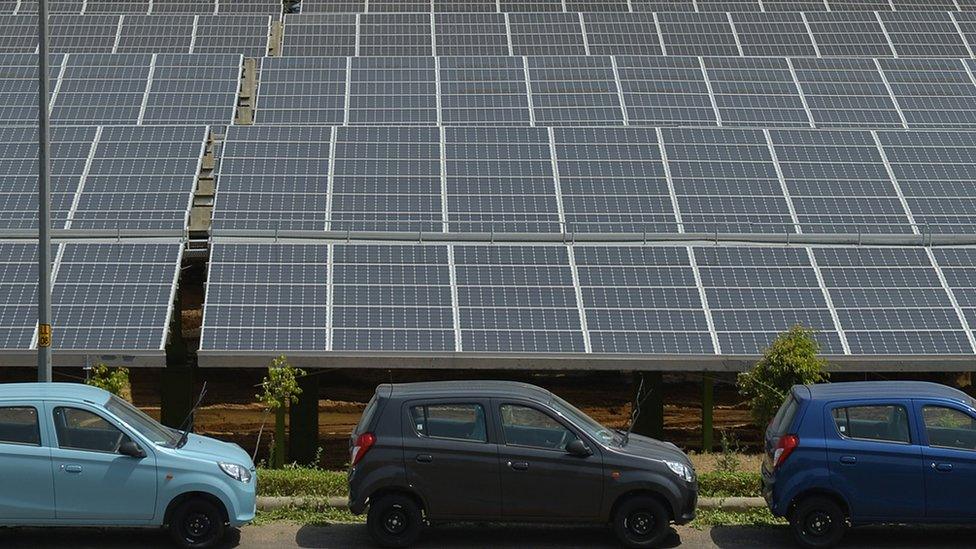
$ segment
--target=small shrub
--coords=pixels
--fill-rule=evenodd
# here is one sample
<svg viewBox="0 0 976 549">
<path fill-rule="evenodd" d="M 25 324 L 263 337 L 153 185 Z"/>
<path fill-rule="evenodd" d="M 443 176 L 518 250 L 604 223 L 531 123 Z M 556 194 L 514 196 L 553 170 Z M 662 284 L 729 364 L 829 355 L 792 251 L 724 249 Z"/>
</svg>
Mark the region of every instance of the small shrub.
<svg viewBox="0 0 976 549">
<path fill-rule="evenodd" d="M 698 479 L 700 497 L 755 497 L 761 495 L 761 475 L 757 472 L 747 472 L 715 471 L 699 474 Z"/>
<path fill-rule="evenodd" d="M 738 471 L 741 464 L 739 456 L 742 449 L 736 436 L 722 429 L 721 434 L 721 454 L 717 461 L 717 466 L 719 471 L 732 472 Z"/>
<path fill-rule="evenodd" d="M 90 369 L 85 384 L 100 388 L 128 401 L 132 402 L 131 387 L 129 376 L 129 369 L 122 367 L 112 368 L 102 363 L 98 363 L 93 365 Z"/>
<path fill-rule="evenodd" d="M 265 496 L 322 497 L 343 496 L 347 495 L 347 484 L 345 472 L 331 471 L 314 468 L 290 466 L 282 469 L 260 469 L 258 473 L 258 495 Z"/>
<path fill-rule="evenodd" d="M 811 330 L 798 325 L 777 336 L 764 352 L 763 356 L 750 371 L 739 374 L 737 381 L 740 393 L 747 398 L 755 424 L 761 428 L 765 427 L 773 417 L 793 385 L 826 382 L 830 376 L 825 370 L 827 362 L 818 356 L 820 347 Z"/>
<path fill-rule="evenodd" d="M 261 393 L 254 397 L 268 409 L 275 413 L 275 429 L 274 442 L 270 461 L 273 467 L 278 468 L 282 467 L 286 460 L 285 451 L 285 415 L 290 404 L 297 402 L 302 391 L 298 384 L 298 378 L 307 374 L 304 370 L 295 368 L 289 364 L 286 357 L 282 355 L 273 359 L 261 384 Z"/>
</svg>

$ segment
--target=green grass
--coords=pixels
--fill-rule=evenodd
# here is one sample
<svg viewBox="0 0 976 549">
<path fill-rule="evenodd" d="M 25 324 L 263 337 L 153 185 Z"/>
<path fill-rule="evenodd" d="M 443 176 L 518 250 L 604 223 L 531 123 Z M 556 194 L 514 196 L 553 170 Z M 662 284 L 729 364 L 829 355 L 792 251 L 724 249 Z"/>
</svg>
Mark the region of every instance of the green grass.
<svg viewBox="0 0 976 549">
<path fill-rule="evenodd" d="M 259 469 L 257 486 L 258 496 L 272 496 L 343 497 L 347 495 L 346 472 L 307 468 L 293 467 L 281 469 Z"/>
<path fill-rule="evenodd" d="M 290 522 L 304 525 L 323 526 L 336 523 L 365 522 L 365 515 L 355 516 L 345 509 L 329 508 L 313 509 L 301 507 L 278 508 L 270 511 L 258 511 L 253 524 L 257 526 L 278 522 Z"/>
<path fill-rule="evenodd" d="M 756 497 L 761 495 L 761 477 L 760 473 L 738 471 L 734 472 L 720 471 L 704 472 L 698 476 L 699 492 L 699 497 Z"/>
<path fill-rule="evenodd" d="M 734 511 L 698 509 L 696 519 L 689 525 L 695 528 L 699 528 L 718 526 L 780 526 L 788 524 L 785 520 L 773 516 L 766 507 L 744 511 Z"/>
</svg>

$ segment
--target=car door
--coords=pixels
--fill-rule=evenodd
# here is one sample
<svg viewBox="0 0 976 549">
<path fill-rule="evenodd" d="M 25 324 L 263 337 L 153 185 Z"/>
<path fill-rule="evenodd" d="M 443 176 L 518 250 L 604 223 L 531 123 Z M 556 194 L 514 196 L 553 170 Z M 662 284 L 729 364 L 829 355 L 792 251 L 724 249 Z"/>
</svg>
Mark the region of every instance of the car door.
<svg viewBox="0 0 976 549">
<path fill-rule="evenodd" d="M 493 408 L 501 438 L 499 449 L 499 466 L 501 481 L 503 516 L 508 519 L 594 519 L 600 516 L 604 485 L 602 457 L 598 445 L 582 436 L 564 420 L 541 406 L 525 401 L 493 400 Z M 594 453 L 586 458 L 566 453 L 566 444 L 581 437 Z"/>
<path fill-rule="evenodd" d="M 916 519 L 924 514 L 924 498 L 921 447 L 912 436 L 912 422 L 909 412 L 911 402 L 853 402 L 849 403 L 836 403 L 825 408 L 827 414 L 825 438 L 828 462 L 832 482 L 848 499 L 854 519 L 883 519 L 887 520 Z"/>
<path fill-rule="evenodd" d="M 498 471 L 498 450 L 496 442 L 490 439 L 488 429 L 488 401 L 474 399 L 450 400 L 437 399 L 408 401 L 403 404 L 403 453 L 408 482 L 424 497 L 429 517 L 436 519 L 479 518 L 489 519 L 500 517 L 501 501 Z"/>
<path fill-rule="evenodd" d="M 26 402 L 5 402 L 0 408 L 0 522 L 14 523 L 35 520 L 50 520 L 55 518 L 55 498 L 50 449 L 45 443 L 47 437 L 42 435 L 41 414 L 36 403 Z"/>
<path fill-rule="evenodd" d="M 55 494 L 56 517 L 60 521 L 72 522 L 103 521 L 113 523 L 139 523 L 153 519 L 156 505 L 157 476 L 153 449 L 140 443 L 147 456 L 143 458 L 135 458 L 118 453 L 118 446 L 130 436 L 96 409 L 85 405 L 48 402 L 46 408 L 54 428 L 55 441 L 51 449 Z"/>
<path fill-rule="evenodd" d="M 922 447 L 925 492 L 926 518 L 949 521 L 976 518 L 976 507 L 971 503 L 976 490 L 976 420 L 971 412 L 961 407 L 934 402 L 916 401 L 917 417 L 921 418 L 926 445 Z"/>
</svg>

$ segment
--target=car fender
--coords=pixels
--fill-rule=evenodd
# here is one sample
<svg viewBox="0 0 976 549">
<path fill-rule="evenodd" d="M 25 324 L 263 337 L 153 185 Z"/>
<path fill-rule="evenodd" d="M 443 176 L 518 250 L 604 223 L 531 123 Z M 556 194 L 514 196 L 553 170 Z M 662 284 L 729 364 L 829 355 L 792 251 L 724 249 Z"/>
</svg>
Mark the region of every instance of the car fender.
<svg viewBox="0 0 976 549">
<path fill-rule="evenodd" d="M 253 513 L 253 509 L 244 509 L 238 496 L 229 484 L 219 480 L 213 475 L 189 472 L 170 474 L 170 479 L 163 478 L 160 485 L 156 516 L 158 524 L 162 525 L 166 519 L 165 514 L 171 503 L 183 494 L 194 492 L 205 493 L 218 499 L 224 507 L 230 522 L 237 523 L 237 517 Z"/>
<path fill-rule="evenodd" d="M 831 481 L 829 473 L 819 468 L 799 469 L 798 472 L 784 477 L 781 485 L 775 486 L 780 495 L 775 499 L 776 507 L 770 510 L 775 516 L 787 516 L 794 502 L 805 494 L 813 493 L 829 494 L 842 499 L 846 508 L 849 499 L 846 490 Z"/>
<path fill-rule="evenodd" d="M 621 497 L 631 493 L 648 492 L 655 494 L 667 502 L 673 517 L 681 516 L 681 490 L 678 485 L 676 478 L 658 472 L 645 470 L 635 470 L 625 471 L 621 470 L 617 478 L 613 479 L 613 473 L 607 482 L 604 501 L 603 516 L 608 520 L 612 519 L 612 515 L 615 505 L 619 502 Z"/>
<path fill-rule="evenodd" d="M 402 462 L 393 462 L 365 471 L 357 471 L 353 474 L 365 472 L 365 477 L 356 482 L 357 489 L 355 493 L 349 492 L 349 510 L 354 514 L 360 514 L 365 510 L 368 499 L 381 490 L 392 489 L 404 491 L 412 494 L 419 499 L 424 509 L 428 507 L 424 496 L 408 484 Z"/>
</svg>

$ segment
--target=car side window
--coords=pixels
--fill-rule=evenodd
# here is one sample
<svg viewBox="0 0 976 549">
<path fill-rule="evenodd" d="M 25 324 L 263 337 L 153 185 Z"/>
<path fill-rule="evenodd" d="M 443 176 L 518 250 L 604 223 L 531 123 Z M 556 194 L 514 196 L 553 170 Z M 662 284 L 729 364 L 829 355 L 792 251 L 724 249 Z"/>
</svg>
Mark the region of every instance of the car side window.
<svg viewBox="0 0 976 549">
<path fill-rule="evenodd" d="M 575 434 L 549 415 L 532 407 L 513 404 L 501 404 L 500 409 L 501 421 L 505 438 L 507 445 L 521 446 L 554 450 L 564 450 L 569 443 L 578 438 Z"/>
<path fill-rule="evenodd" d="M 976 450 L 976 423 L 972 417 L 958 410 L 941 406 L 927 405 L 922 408 L 922 415 L 930 447 L 934 446 L 968 450 Z"/>
<path fill-rule="evenodd" d="M 454 439 L 481 442 L 487 442 L 487 433 L 484 409 L 480 404 L 433 404 L 412 406 L 410 410 L 414 427 L 418 435 L 431 438 Z"/>
<path fill-rule="evenodd" d="M 120 445 L 126 438 L 122 431 L 97 414 L 82 409 L 69 407 L 56 407 L 53 412 L 54 421 L 59 448 L 112 453 L 116 453 Z"/>
<path fill-rule="evenodd" d="M 0 407 L 0 443 L 40 446 L 40 437 L 38 414 L 36 408 L 28 406 L 21 407 Z"/>
<path fill-rule="evenodd" d="M 833 409 L 832 414 L 838 432 L 845 438 L 872 440 L 887 442 L 910 443 L 910 434 L 907 410 L 904 406 L 896 405 L 863 405 L 837 408 Z"/>
</svg>

